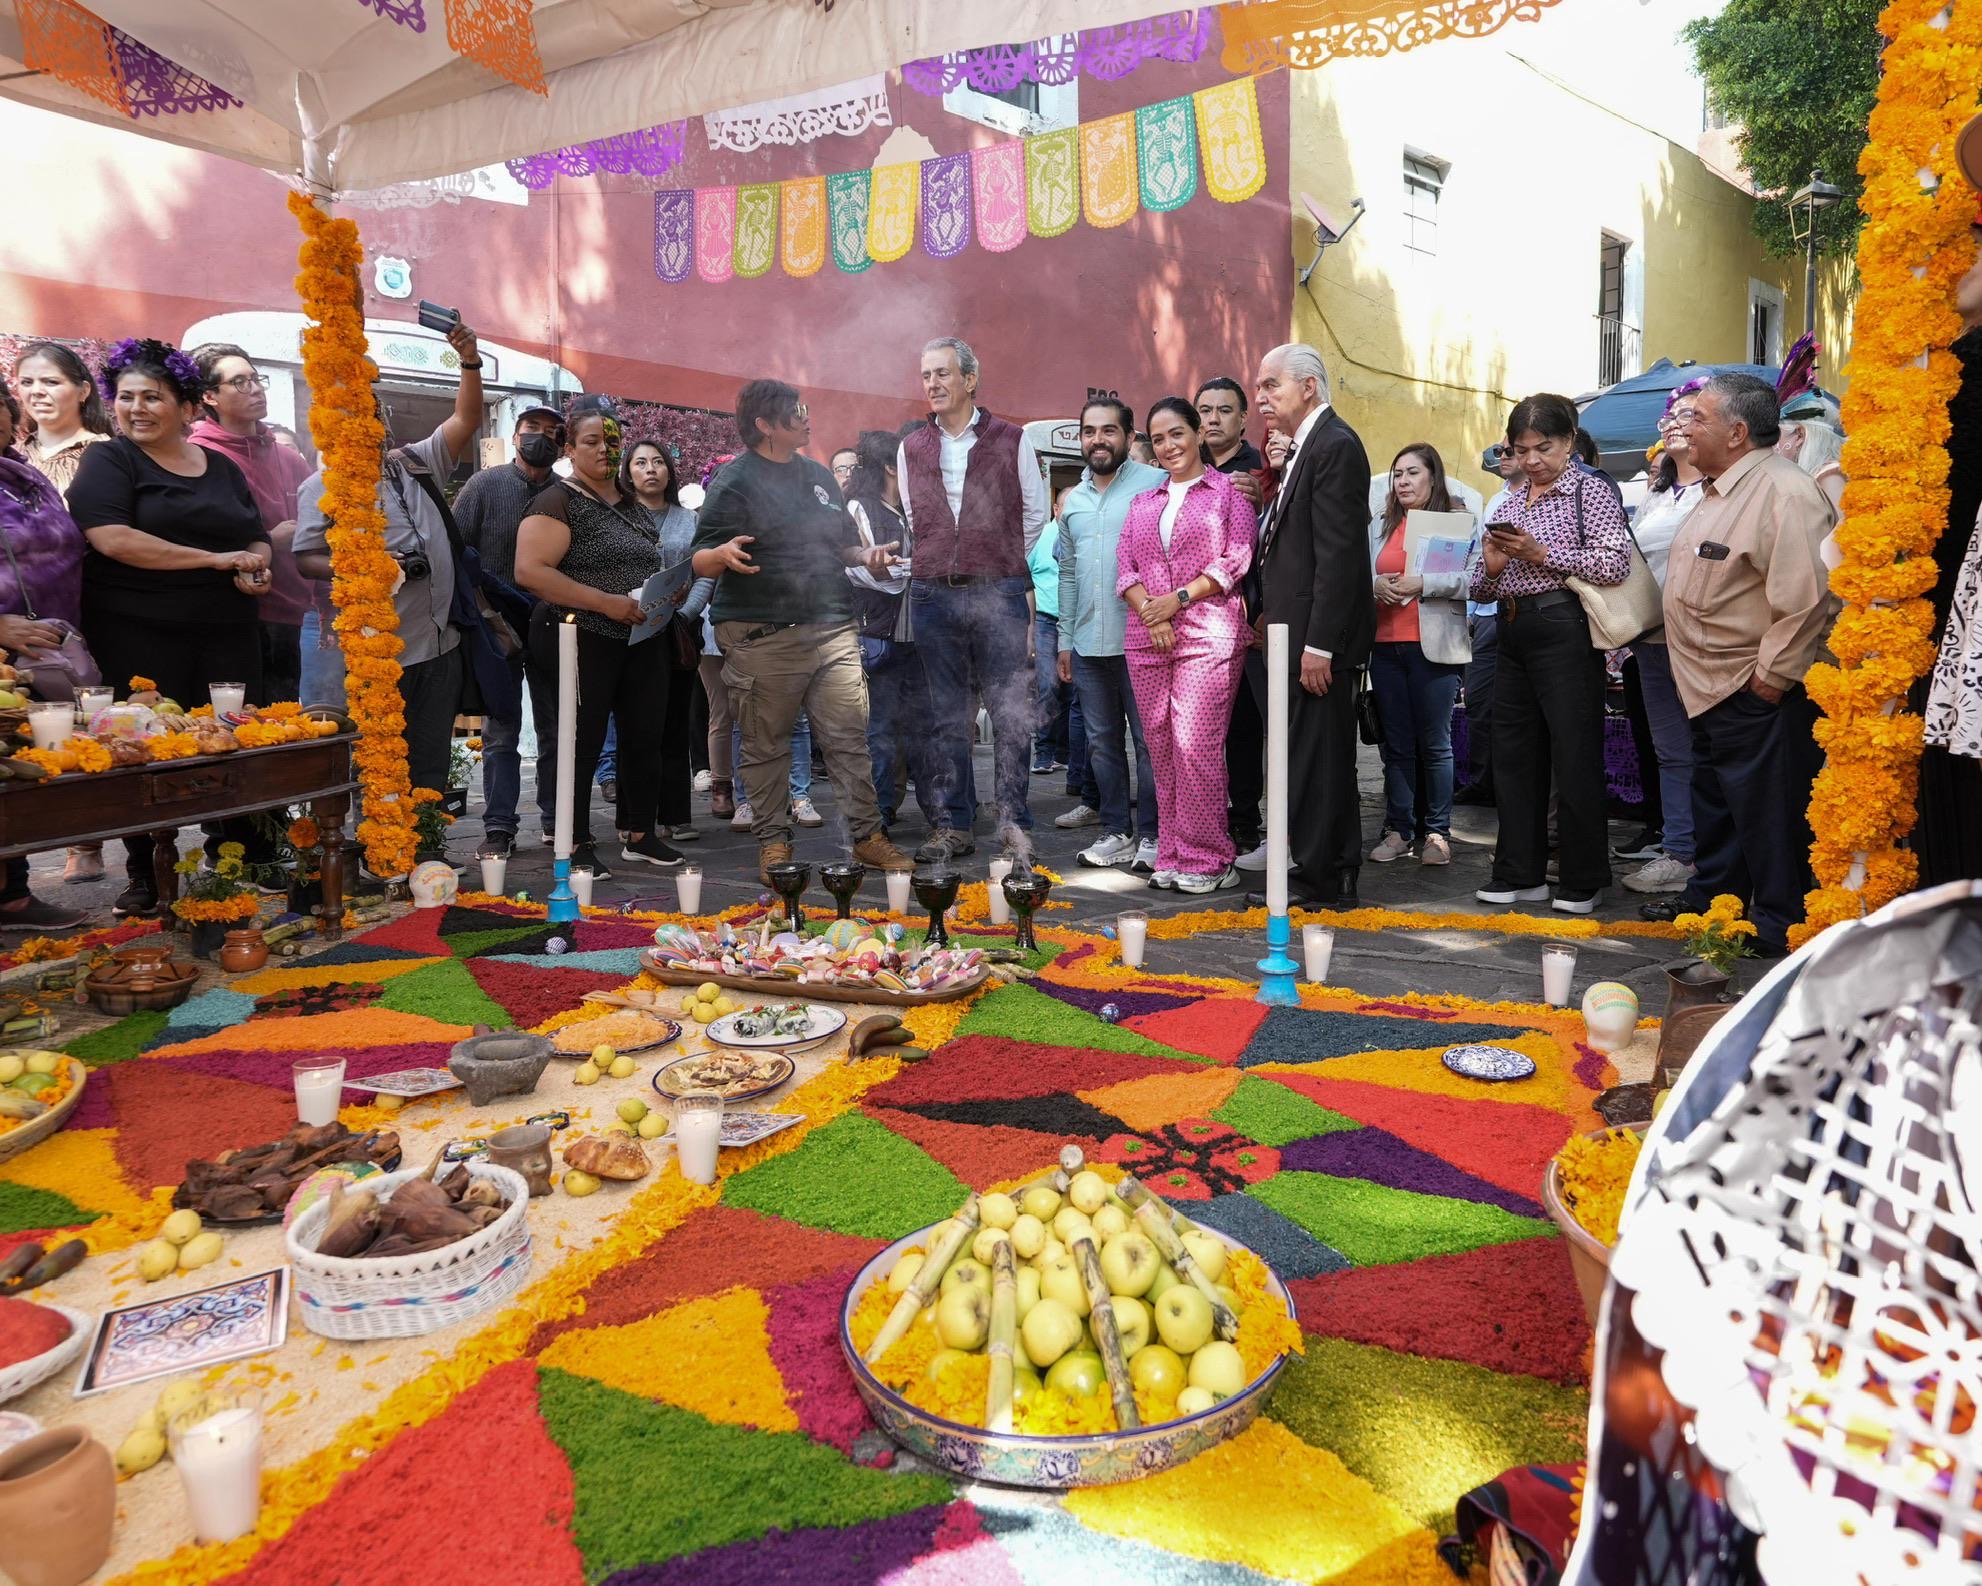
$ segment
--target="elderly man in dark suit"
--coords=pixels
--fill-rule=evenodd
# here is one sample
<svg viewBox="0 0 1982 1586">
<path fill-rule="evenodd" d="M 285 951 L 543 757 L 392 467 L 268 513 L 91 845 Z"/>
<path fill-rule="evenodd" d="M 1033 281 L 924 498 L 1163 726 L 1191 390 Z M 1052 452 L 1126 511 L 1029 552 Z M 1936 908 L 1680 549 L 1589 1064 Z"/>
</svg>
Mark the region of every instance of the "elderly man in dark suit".
<svg viewBox="0 0 1982 1586">
<path fill-rule="evenodd" d="M 1326 371 L 1316 349 L 1301 343 L 1274 348 L 1262 361 L 1256 385 L 1257 402 L 1294 444 L 1282 468 L 1280 488 L 1261 524 L 1252 606 L 1258 631 L 1283 622 L 1290 630 L 1292 681 L 1288 759 L 1291 902 L 1329 905 L 1355 900 L 1362 841 L 1357 771 L 1356 674 L 1370 656 L 1376 629 L 1367 533 L 1370 466 L 1361 439 L 1331 407 Z M 1255 907 L 1266 901 L 1261 893 L 1248 896 Z"/>
</svg>

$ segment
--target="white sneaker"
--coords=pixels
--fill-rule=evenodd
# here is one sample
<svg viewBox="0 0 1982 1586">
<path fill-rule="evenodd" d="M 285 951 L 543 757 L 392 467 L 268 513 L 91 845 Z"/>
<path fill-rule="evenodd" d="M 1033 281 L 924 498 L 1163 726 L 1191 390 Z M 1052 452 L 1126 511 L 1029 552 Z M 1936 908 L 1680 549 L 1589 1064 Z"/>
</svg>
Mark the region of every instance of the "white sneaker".
<svg viewBox="0 0 1982 1586">
<path fill-rule="evenodd" d="M 1055 826 L 1062 829 L 1075 829 L 1100 823 L 1100 812 L 1082 802 L 1054 819 Z"/>
<path fill-rule="evenodd" d="M 1176 873 L 1175 888 L 1181 892 L 1193 894 L 1204 894 L 1241 885 L 1242 878 L 1236 867 L 1229 866 L 1221 872 L 1208 874 Z"/>
<path fill-rule="evenodd" d="M 824 824 L 823 819 L 809 798 L 800 798 L 793 801 L 791 806 L 793 819 L 797 825 L 804 827 L 819 827 Z"/>
<path fill-rule="evenodd" d="M 1235 865 L 1239 870 L 1249 872 L 1263 872 L 1267 867 L 1267 845 L 1263 841 L 1258 847 L 1236 858 Z"/>
<path fill-rule="evenodd" d="M 713 781 L 711 770 L 705 769 L 695 773 L 692 783 L 693 791 L 698 794 L 707 794 L 712 791 Z"/>
<path fill-rule="evenodd" d="M 1132 870 L 1142 873 L 1155 873 L 1158 859 L 1158 842 L 1152 838 L 1142 838 L 1137 845 L 1135 856 L 1130 866 Z"/>
<path fill-rule="evenodd" d="M 1623 885 L 1634 892 L 1650 894 L 1683 892 L 1695 873 L 1695 866 L 1666 855 L 1662 855 L 1623 878 Z"/>
<path fill-rule="evenodd" d="M 1174 870 L 1157 870 L 1152 873 L 1148 884 L 1151 889 L 1162 890 L 1176 890 L 1180 874 Z"/>
<path fill-rule="evenodd" d="M 1138 848 L 1135 839 L 1125 834 L 1108 834 L 1101 837 L 1076 857 L 1080 865 L 1092 868 L 1106 868 L 1118 866 L 1132 858 Z"/>
<path fill-rule="evenodd" d="M 1386 830 L 1369 856 L 1373 863 L 1387 863 L 1409 855 L 1412 847 L 1409 838 L 1398 832 Z"/>
<path fill-rule="evenodd" d="M 1504 904 L 1548 901 L 1552 894 L 1547 884 L 1524 888 L 1498 887 L 1491 886 L 1478 890 L 1475 895 L 1477 901 L 1490 904 Z"/>
<path fill-rule="evenodd" d="M 749 830 L 754 823 L 754 814 L 748 800 L 739 800 L 734 814 L 729 824 L 733 830 Z"/>
</svg>

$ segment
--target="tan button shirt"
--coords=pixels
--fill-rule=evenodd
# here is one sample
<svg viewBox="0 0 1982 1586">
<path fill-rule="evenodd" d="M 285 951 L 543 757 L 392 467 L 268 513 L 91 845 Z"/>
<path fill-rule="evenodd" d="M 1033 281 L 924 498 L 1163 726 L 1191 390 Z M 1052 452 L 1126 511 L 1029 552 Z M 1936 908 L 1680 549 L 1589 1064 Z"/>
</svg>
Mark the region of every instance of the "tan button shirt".
<svg viewBox="0 0 1982 1586">
<path fill-rule="evenodd" d="M 1707 485 L 1699 504 L 1676 534 L 1669 553 L 1664 595 L 1666 633 L 1677 689 L 1689 716 L 1697 717 L 1757 679 L 1782 690 L 1796 685 L 1819 657 L 1835 610 L 1819 548 L 1836 520 L 1830 500 L 1795 463 L 1763 448 L 1746 453 Z"/>
</svg>

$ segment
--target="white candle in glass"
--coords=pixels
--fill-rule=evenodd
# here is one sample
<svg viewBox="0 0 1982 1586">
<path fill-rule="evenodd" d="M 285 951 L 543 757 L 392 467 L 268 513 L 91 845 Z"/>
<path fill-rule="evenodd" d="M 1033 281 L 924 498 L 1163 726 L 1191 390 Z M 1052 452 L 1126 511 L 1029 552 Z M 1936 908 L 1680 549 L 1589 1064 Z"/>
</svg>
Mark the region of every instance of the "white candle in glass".
<svg viewBox="0 0 1982 1586">
<path fill-rule="evenodd" d="M 1566 1007 L 1571 999 L 1577 951 L 1573 945 L 1553 944 L 1542 949 L 1543 1000 L 1550 1006 Z"/>
<path fill-rule="evenodd" d="M 1274 623 L 1267 630 L 1268 722 L 1267 777 L 1267 862 L 1266 881 L 1267 904 L 1269 915 L 1286 915 L 1289 906 L 1288 761 L 1289 709 L 1288 626 Z"/>
<path fill-rule="evenodd" d="M 115 691 L 109 687 L 92 687 L 80 689 L 77 694 L 77 702 L 86 720 L 93 719 L 96 713 L 114 703 Z"/>
<path fill-rule="evenodd" d="M 262 1452 L 262 1417 L 256 1404 L 240 1404 L 195 1421 L 190 1414 L 170 1427 L 171 1452 L 186 1498 L 197 1540 L 203 1543 L 221 1543 L 253 1531 L 259 1517 Z"/>
<path fill-rule="evenodd" d="M 577 867 L 570 870 L 569 881 L 573 892 L 581 908 L 590 907 L 592 899 L 592 890 L 596 879 L 594 870 L 584 867 Z"/>
<path fill-rule="evenodd" d="M 71 702 L 40 704 L 30 707 L 28 717 L 34 747 L 43 750 L 59 749 L 76 731 L 75 707 Z"/>
<path fill-rule="evenodd" d="M 210 702 L 216 717 L 242 712 L 245 705 L 245 685 L 240 683 L 216 682 L 209 685 Z"/>
<path fill-rule="evenodd" d="M 890 913 L 905 914 L 910 907 L 912 875 L 908 872 L 885 871 L 885 881 Z"/>
<path fill-rule="evenodd" d="M 482 888 L 485 893 L 501 895 L 504 891 L 506 878 L 506 858 L 502 856 L 483 857 L 480 861 L 482 881 Z"/>
<path fill-rule="evenodd" d="M 676 1105 L 674 1124 L 676 1155 L 683 1175 L 693 1182 L 705 1185 L 715 1183 L 722 1122 L 722 1103 L 720 1097 L 695 1095 L 682 1098 Z"/>
<path fill-rule="evenodd" d="M 336 1122 L 345 1071 L 345 1060 L 340 1057 L 311 1056 L 294 1061 L 292 1071 L 299 1122 L 306 1125 L 319 1126 Z"/>
<path fill-rule="evenodd" d="M 1325 983 L 1328 976 L 1334 942 L 1334 930 L 1328 926 L 1317 924 L 1306 924 L 1301 928 L 1307 980 L 1314 983 Z"/>
<path fill-rule="evenodd" d="M 1147 940 L 1148 918 L 1146 911 L 1132 910 L 1119 914 L 1117 924 L 1117 935 L 1122 963 L 1129 968 L 1140 968 L 1144 961 Z"/>
<path fill-rule="evenodd" d="M 1013 869 L 1012 859 L 1001 857 L 990 861 L 988 869 L 989 878 L 987 888 L 990 924 L 999 925 L 1008 924 L 1011 919 L 1010 903 L 1003 893 L 1002 883 Z"/>
<path fill-rule="evenodd" d="M 554 858 L 568 859 L 572 850 L 575 744 L 575 726 L 578 692 L 577 630 L 573 619 L 568 617 L 557 625 L 558 641 L 558 711 L 556 724 L 557 746 L 554 836 Z"/>
<path fill-rule="evenodd" d="M 677 871 L 676 882 L 678 909 L 685 914 L 697 914 L 700 908 L 703 873 L 699 866 L 685 865 Z"/>
</svg>

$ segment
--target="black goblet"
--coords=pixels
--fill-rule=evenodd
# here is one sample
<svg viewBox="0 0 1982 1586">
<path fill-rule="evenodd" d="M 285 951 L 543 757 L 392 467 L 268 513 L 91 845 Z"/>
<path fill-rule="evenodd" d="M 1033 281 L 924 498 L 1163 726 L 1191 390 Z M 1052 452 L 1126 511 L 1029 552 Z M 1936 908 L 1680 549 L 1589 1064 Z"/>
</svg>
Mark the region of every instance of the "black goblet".
<svg viewBox="0 0 1982 1586">
<path fill-rule="evenodd" d="M 800 901 L 810 877 L 810 864 L 794 861 L 770 865 L 765 872 L 772 887 L 783 901 L 790 931 L 802 933 L 804 921 Z"/>
<path fill-rule="evenodd" d="M 1034 911 L 1046 900 L 1052 883 L 1049 879 L 1031 870 L 1015 870 L 1004 878 L 1002 885 L 1004 894 L 1017 919 L 1015 946 L 1020 952 L 1029 953 L 1037 949 L 1032 920 Z"/>
<path fill-rule="evenodd" d="M 822 884 L 835 901 L 837 910 L 836 919 L 849 920 L 852 900 L 862 884 L 866 868 L 857 862 L 841 861 L 822 866 L 820 873 Z"/>
<path fill-rule="evenodd" d="M 913 888 L 916 898 L 930 912 L 930 923 L 925 939 L 927 944 L 934 947 L 948 947 L 949 939 L 944 923 L 944 913 L 956 900 L 962 879 L 956 872 L 943 871 L 929 874 L 918 873 L 914 879 Z"/>
</svg>

